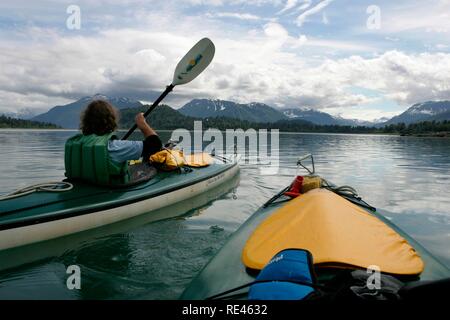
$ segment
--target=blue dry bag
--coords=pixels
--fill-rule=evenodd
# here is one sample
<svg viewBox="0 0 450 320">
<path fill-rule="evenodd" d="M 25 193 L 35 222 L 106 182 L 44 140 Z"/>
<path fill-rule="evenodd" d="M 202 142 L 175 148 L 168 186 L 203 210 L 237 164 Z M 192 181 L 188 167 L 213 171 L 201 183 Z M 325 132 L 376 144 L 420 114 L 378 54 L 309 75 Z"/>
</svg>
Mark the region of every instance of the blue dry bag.
<svg viewBox="0 0 450 320">
<path fill-rule="evenodd" d="M 316 282 L 313 270 L 312 256 L 309 251 L 301 249 L 286 249 L 275 255 L 271 260 L 261 271 L 257 276 L 256 281 L 264 281 L 264 282 L 254 284 L 250 287 L 248 299 L 252 300 L 301 300 L 314 292 L 314 288 L 307 284 L 313 285 Z M 297 282 L 306 283 L 301 285 Z"/>
</svg>

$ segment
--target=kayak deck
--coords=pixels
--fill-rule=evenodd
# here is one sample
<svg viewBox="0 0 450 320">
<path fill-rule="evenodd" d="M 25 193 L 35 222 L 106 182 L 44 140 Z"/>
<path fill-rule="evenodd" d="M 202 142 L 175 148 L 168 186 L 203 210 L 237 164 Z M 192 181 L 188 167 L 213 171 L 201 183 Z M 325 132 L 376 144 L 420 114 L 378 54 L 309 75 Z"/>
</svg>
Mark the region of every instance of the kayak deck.
<svg viewBox="0 0 450 320">
<path fill-rule="evenodd" d="M 314 265 L 325 265 L 338 268 L 366 269 L 373 265 L 377 265 L 381 272 L 398 275 L 419 275 L 423 270 L 423 261 L 410 244 L 396 232 L 379 219 L 359 206 L 348 201 L 343 197 L 325 188 L 316 188 L 292 199 L 257 226 L 245 245 L 242 255 L 244 264 L 251 269 L 262 270 L 276 254 L 288 248 L 305 248 L 314 256 Z"/>
<path fill-rule="evenodd" d="M 150 198 L 192 185 L 220 174 L 228 170 L 236 164 L 226 164 L 214 163 L 207 167 L 201 168 L 194 168 L 190 171 L 185 173 L 173 172 L 160 172 L 149 181 L 127 188 L 111 188 L 75 182 L 72 190 L 64 192 L 37 192 L 17 198 L 0 201 L 0 230 L 3 230 L 53 220 L 66 218 L 98 211 L 125 206 L 135 202 Z"/>
<path fill-rule="evenodd" d="M 205 299 L 215 295 L 255 281 L 255 274 L 246 268 L 242 261 L 242 252 L 247 241 L 254 231 L 257 226 L 286 204 L 286 202 L 280 202 L 278 203 L 273 203 L 267 207 L 263 207 L 258 210 L 232 235 L 224 246 L 203 269 L 185 290 L 180 298 L 183 299 Z M 450 277 L 450 270 L 444 265 L 421 245 L 383 216 L 389 213 L 379 210 L 374 212 L 364 208 L 369 213 L 373 215 L 397 232 L 401 236 L 407 240 L 410 245 L 414 248 L 421 257 L 424 262 L 424 270 L 418 277 L 402 278 L 405 282 L 417 280 L 438 280 L 443 278 Z M 337 275 L 342 269 L 329 268 L 315 265 L 314 268 L 317 275 L 319 283 L 323 283 Z M 247 299 L 248 288 L 244 288 L 226 297 L 232 298 Z"/>
</svg>

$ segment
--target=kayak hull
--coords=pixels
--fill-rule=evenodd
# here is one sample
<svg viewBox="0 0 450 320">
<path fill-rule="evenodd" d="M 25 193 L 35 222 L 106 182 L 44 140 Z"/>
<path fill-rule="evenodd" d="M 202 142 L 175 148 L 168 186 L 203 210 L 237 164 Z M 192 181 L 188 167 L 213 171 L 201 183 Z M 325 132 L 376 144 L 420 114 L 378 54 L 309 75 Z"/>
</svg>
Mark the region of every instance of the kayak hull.
<svg viewBox="0 0 450 320">
<path fill-rule="evenodd" d="M 0 250 L 8 249 L 57 238 L 111 224 L 160 209 L 201 194 L 226 182 L 236 176 L 239 170 L 237 163 L 216 164 L 207 170 L 203 168 L 193 170 L 193 175 L 190 180 L 187 176 L 192 173 L 174 173 L 156 182 L 134 188 L 128 191 L 124 190 L 112 190 L 105 195 L 104 189 L 96 195 L 59 201 L 51 202 L 46 206 L 35 205 L 23 210 L 14 210 L 8 205 L 6 216 L 19 216 L 19 218 L 11 219 L 0 224 Z M 56 207 L 61 210 L 45 212 Z M 179 176 L 180 183 L 175 183 Z M 68 207 L 73 203 L 77 204 L 72 207 Z M 94 203 L 97 198 L 100 203 Z M 14 200 L 21 201 L 26 199 Z M 23 218 L 19 219 L 21 214 Z"/>
<path fill-rule="evenodd" d="M 12 248 L 0 251 L 0 271 L 6 270 L 27 264 L 55 257 L 59 257 L 68 252 L 75 251 L 89 243 L 102 239 L 108 238 L 112 235 L 123 234 L 127 234 L 148 224 L 157 221 L 190 215 L 194 215 L 201 214 L 204 210 L 218 199 L 233 191 L 239 184 L 240 178 L 238 173 L 232 179 L 221 184 L 215 188 L 208 189 L 208 191 L 166 207 L 165 207 L 124 220 L 97 228 L 75 233 L 54 239 L 34 243 L 27 245 Z"/>
<path fill-rule="evenodd" d="M 223 247 L 193 280 L 181 295 L 180 299 L 187 300 L 201 300 L 206 299 L 215 295 L 255 281 L 255 276 L 248 273 L 242 261 L 242 252 L 247 241 L 257 226 L 272 214 L 283 206 L 283 202 L 258 209 L 237 231 L 233 233 Z M 423 260 L 425 264 L 424 270 L 420 276 L 420 280 L 437 280 L 450 277 L 450 270 L 421 245 L 387 219 L 384 217 L 390 215 L 385 211 L 372 212 L 367 210 L 406 239 L 411 246 L 416 250 Z M 321 268 L 321 266 L 315 266 L 315 270 L 318 275 L 320 280 L 320 274 L 324 274 L 328 277 L 334 273 L 333 269 L 329 268 Z M 248 287 L 233 293 L 232 297 L 238 299 L 247 299 Z"/>
</svg>

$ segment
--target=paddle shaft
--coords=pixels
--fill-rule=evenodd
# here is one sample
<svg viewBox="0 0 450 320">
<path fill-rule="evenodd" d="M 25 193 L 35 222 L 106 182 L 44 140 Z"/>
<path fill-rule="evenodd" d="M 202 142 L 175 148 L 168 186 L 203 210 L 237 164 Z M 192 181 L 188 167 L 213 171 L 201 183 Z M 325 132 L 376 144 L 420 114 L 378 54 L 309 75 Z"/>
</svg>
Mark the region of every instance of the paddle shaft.
<svg viewBox="0 0 450 320">
<path fill-rule="evenodd" d="M 144 117 L 147 117 L 158 105 L 166 96 L 169 93 L 173 90 L 174 86 L 174 85 L 171 84 L 167 86 L 165 90 L 159 97 L 150 107 L 144 114 Z M 122 140 L 126 140 L 135 130 L 137 127 L 137 125 L 135 123 L 130 130 L 126 133 L 122 139 Z"/>
</svg>

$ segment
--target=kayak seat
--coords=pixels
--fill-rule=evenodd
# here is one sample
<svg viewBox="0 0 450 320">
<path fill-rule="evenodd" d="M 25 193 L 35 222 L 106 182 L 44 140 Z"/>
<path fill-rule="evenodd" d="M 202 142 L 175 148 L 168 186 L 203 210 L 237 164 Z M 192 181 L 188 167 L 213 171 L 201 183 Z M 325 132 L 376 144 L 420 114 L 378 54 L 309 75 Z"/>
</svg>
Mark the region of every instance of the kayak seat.
<svg viewBox="0 0 450 320">
<path fill-rule="evenodd" d="M 287 249 L 276 254 L 257 276 L 255 283 L 250 286 L 248 298 L 251 300 L 302 300 L 316 292 L 312 286 L 316 283 L 316 279 L 313 268 L 313 260 L 310 251 L 299 249 Z"/>
</svg>

